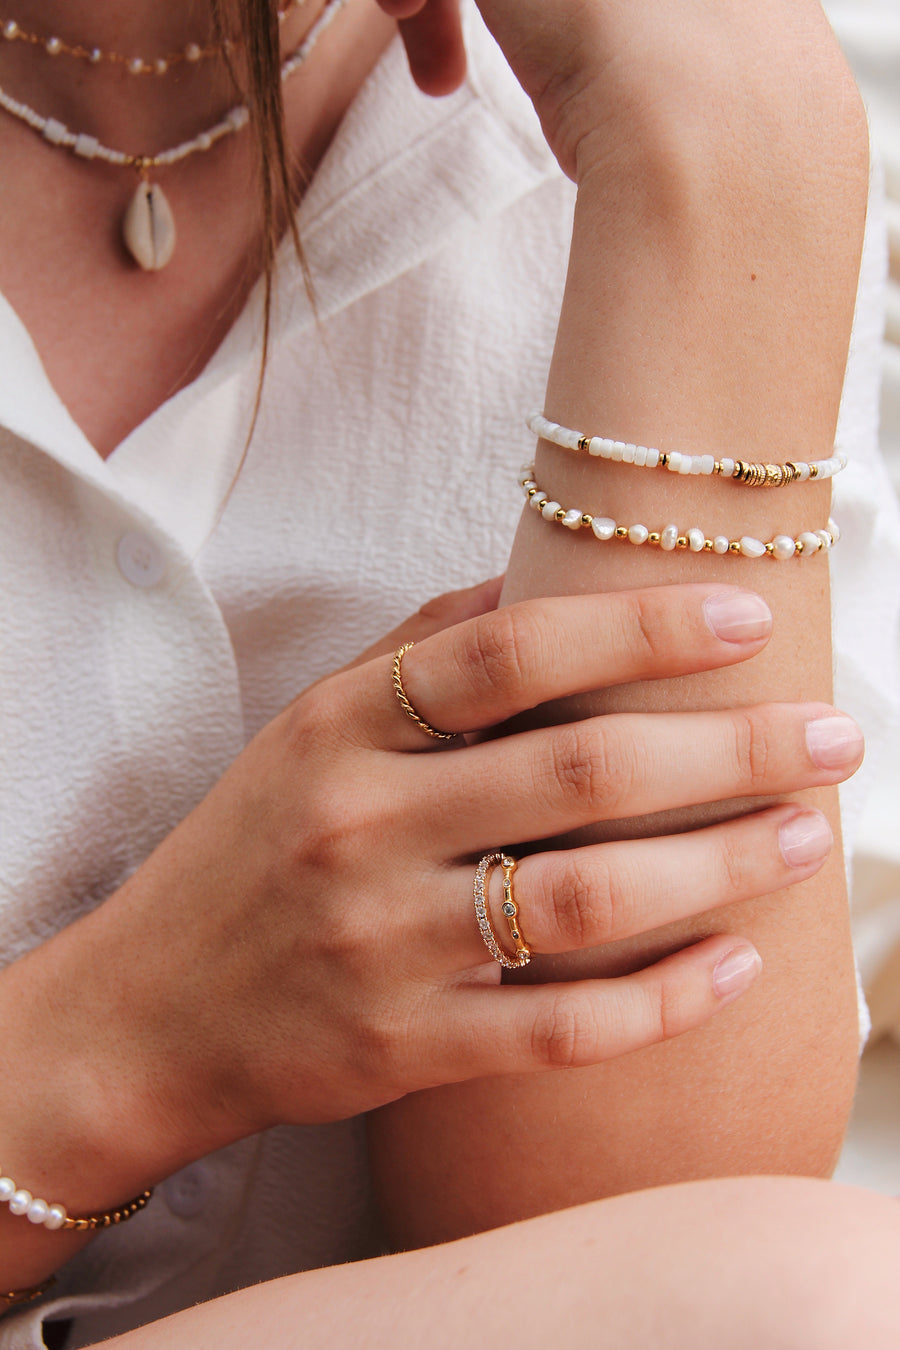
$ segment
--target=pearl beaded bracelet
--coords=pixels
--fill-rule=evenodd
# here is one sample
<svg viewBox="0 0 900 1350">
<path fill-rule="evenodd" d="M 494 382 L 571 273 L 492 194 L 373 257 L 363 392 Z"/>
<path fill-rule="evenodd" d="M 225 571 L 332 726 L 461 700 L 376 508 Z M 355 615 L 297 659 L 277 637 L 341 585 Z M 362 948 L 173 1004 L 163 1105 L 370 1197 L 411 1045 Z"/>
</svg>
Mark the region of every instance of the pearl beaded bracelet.
<svg viewBox="0 0 900 1350">
<path fill-rule="evenodd" d="M 525 419 L 529 429 L 539 438 L 573 451 L 584 451 L 598 458 L 650 468 L 659 467 L 680 475 L 720 475 L 747 486 L 781 486 L 791 482 L 831 478 L 847 466 L 847 456 L 841 451 L 827 459 L 816 461 L 789 461 L 781 464 L 759 463 L 726 457 L 718 458 L 711 454 L 693 455 L 682 452 L 662 452 L 653 448 L 584 434 L 561 426 L 538 413 L 532 413 Z"/>
<path fill-rule="evenodd" d="M 32 1224 L 41 1225 L 50 1231 L 63 1230 L 88 1231 L 115 1225 L 126 1221 L 146 1206 L 153 1194 L 152 1189 L 146 1190 L 126 1204 L 92 1215 L 80 1217 L 70 1217 L 62 1204 L 48 1202 L 34 1196 L 27 1189 L 19 1188 L 11 1178 L 0 1174 L 0 1202 L 7 1203 L 11 1214 L 27 1218 Z"/>
<path fill-rule="evenodd" d="M 524 465 L 521 470 L 520 485 L 530 503 L 546 521 L 559 523 L 572 530 L 588 528 L 598 540 L 627 540 L 636 545 L 647 543 L 660 547 L 663 551 L 686 550 L 697 553 L 736 554 L 751 558 L 770 556 L 780 561 L 795 556 L 809 556 L 822 550 L 830 549 L 841 535 L 836 523 L 830 518 L 826 529 L 803 532 L 795 538 L 781 533 L 767 543 L 747 534 L 734 541 L 723 534 L 710 537 L 698 527 L 682 530 L 674 524 L 669 524 L 656 532 L 639 523 L 624 527 L 609 517 L 593 515 L 578 508 L 567 508 L 549 497 L 534 481 L 534 465 Z"/>
</svg>

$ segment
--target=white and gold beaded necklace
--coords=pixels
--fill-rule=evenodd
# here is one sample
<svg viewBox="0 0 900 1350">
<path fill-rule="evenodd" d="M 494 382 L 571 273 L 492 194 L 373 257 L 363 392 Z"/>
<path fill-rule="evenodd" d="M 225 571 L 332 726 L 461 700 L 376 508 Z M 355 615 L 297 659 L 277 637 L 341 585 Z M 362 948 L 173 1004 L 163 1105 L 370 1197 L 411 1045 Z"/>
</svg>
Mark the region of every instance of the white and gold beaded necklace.
<svg viewBox="0 0 900 1350">
<path fill-rule="evenodd" d="M 249 110 L 245 104 L 234 105 L 217 123 L 178 145 L 153 154 L 136 154 L 104 146 L 92 135 L 73 132 L 57 119 L 43 116 L 28 105 L 13 98 L 0 86 L 0 108 L 30 127 L 52 145 L 89 160 L 96 159 L 112 165 L 137 170 L 141 181 L 122 218 L 122 237 L 128 251 L 143 270 L 156 271 L 166 266 L 173 256 L 176 240 L 176 229 L 171 207 L 160 185 L 150 180 L 150 170 L 172 166 L 200 151 L 207 151 L 222 138 L 241 130 L 249 120 Z M 319 38 L 348 0 L 328 0 L 327 4 L 302 41 L 281 63 L 280 77 L 283 83 L 305 63 Z"/>
</svg>

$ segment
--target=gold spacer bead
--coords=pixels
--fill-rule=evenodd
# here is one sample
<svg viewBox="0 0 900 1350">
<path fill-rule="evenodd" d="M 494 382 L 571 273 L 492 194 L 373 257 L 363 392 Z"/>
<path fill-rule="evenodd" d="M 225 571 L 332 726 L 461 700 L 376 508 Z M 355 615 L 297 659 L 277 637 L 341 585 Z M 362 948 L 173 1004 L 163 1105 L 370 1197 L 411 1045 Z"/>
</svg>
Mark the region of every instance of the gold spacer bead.
<svg viewBox="0 0 900 1350">
<path fill-rule="evenodd" d="M 676 549 L 687 549 L 689 545 L 689 542 L 686 536 L 679 536 L 676 541 Z"/>
<path fill-rule="evenodd" d="M 729 542 L 729 552 L 739 554 L 740 552 L 740 542 L 735 540 Z"/>
<path fill-rule="evenodd" d="M 660 533 L 656 532 L 649 532 L 647 543 L 659 545 L 660 540 Z"/>
<path fill-rule="evenodd" d="M 581 451 L 587 451 L 589 447 L 589 443 L 590 437 L 583 434 L 578 438 L 578 449 Z"/>
<path fill-rule="evenodd" d="M 740 460 L 736 460 L 732 476 L 735 479 L 740 481 L 747 467 L 744 462 Z"/>
<path fill-rule="evenodd" d="M 714 541 L 707 537 L 704 541 L 704 551 L 712 552 L 714 547 Z"/>
<path fill-rule="evenodd" d="M 669 458 L 668 453 L 664 453 L 660 454 L 657 467 L 663 468 L 667 467 Z"/>
<path fill-rule="evenodd" d="M 539 490 L 537 487 L 527 488 L 527 497 L 532 498 L 538 494 Z"/>
<path fill-rule="evenodd" d="M 721 475 L 723 471 L 722 465 L 720 461 L 716 460 L 714 463 L 713 472 L 714 475 Z"/>
<path fill-rule="evenodd" d="M 774 544 L 771 540 L 765 544 L 765 549 L 766 553 L 770 555 L 774 553 Z"/>
<path fill-rule="evenodd" d="M 818 465 L 815 463 L 810 463 L 810 479 L 814 479 L 818 477 Z"/>
<path fill-rule="evenodd" d="M 554 518 L 558 521 L 562 521 L 566 514 L 565 508 L 561 507 L 555 512 Z"/>
<path fill-rule="evenodd" d="M 592 524 L 593 518 L 589 513 L 583 513 L 581 521 L 582 526 L 589 528 Z"/>
<path fill-rule="evenodd" d="M 627 527 L 620 526 L 615 529 L 615 537 L 622 539 L 628 538 L 628 531 Z"/>
<path fill-rule="evenodd" d="M 804 546 L 802 542 L 798 539 L 794 541 L 795 543 L 795 551 L 796 555 L 802 555 L 804 551 Z"/>
</svg>

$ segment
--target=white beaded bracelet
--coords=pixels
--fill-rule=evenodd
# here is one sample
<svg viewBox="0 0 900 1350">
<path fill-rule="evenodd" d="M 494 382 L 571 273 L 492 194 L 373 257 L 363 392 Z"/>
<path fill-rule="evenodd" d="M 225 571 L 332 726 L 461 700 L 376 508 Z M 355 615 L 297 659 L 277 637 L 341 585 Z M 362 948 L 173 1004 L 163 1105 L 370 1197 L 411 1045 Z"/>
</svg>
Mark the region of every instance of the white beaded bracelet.
<svg viewBox="0 0 900 1350">
<path fill-rule="evenodd" d="M 746 486 L 781 486 L 791 482 L 831 478 L 847 466 L 847 456 L 841 451 L 827 459 L 816 461 L 789 461 L 783 464 L 761 463 L 726 457 L 718 458 L 712 454 L 694 455 L 682 452 L 663 452 L 653 448 L 585 434 L 564 427 L 535 412 L 528 415 L 526 422 L 530 430 L 539 438 L 573 451 L 584 451 L 598 458 L 650 468 L 660 467 L 681 475 L 719 475 Z"/>
<path fill-rule="evenodd" d="M 803 532 L 795 538 L 781 533 L 767 543 L 747 534 L 735 541 L 722 534 L 709 537 L 699 526 L 683 530 L 673 523 L 657 531 L 651 531 L 645 524 L 620 525 L 610 517 L 593 515 L 576 508 L 567 508 L 551 498 L 534 481 L 534 465 L 524 465 L 521 470 L 520 485 L 530 503 L 546 521 L 559 523 L 574 531 L 586 527 L 600 542 L 614 539 L 627 540 L 636 545 L 647 543 L 660 547 L 663 551 L 688 550 L 695 553 L 736 554 L 751 558 L 770 556 L 780 561 L 796 556 L 808 556 L 830 548 L 838 541 L 840 534 L 837 524 L 830 518 L 826 529 Z"/>
<path fill-rule="evenodd" d="M 50 1231 L 63 1230 L 87 1231 L 112 1226 L 124 1222 L 146 1206 L 152 1195 L 152 1189 L 147 1190 L 125 1204 L 96 1214 L 80 1217 L 70 1217 L 64 1205 L 49 1202 L 34 1196 L 27 1189 L 19 1188 L 10 1176 L 0 1175 L 0 1202 L 7 1203 L 11 1214 L 27 1218 L 32 1224 L 41 1225 Z"/>
</svg>

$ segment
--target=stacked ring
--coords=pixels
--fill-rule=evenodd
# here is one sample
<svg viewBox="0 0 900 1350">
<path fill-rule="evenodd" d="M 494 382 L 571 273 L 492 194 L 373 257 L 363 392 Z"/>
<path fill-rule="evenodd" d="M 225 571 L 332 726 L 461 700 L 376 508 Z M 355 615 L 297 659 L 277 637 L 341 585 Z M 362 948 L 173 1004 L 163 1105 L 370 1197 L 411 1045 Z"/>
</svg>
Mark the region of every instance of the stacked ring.
<svg viewBox="0 0 900 1350">
<path fill-rule="evenodd" d="M 516 867 L 516 861 L 506 853 L 492 852 L 481 858 L 476 869 L 474 883 L 474 898 L 476 919 L 483 940 L 493 959 L 506 969 L 518 969 L 528 964 L 533 954 L 522 933 L 518 920 L 518 906 L 513 894 L 512 878 Z M 511 938 L 515 946 L 515 957 L 510 957 L 500 945 L 491 921 L 490 908 L 487 892 L 491 874 L 498 866 L 503 868 L 503 880 L 504 898 L 500 909 L 508 923 Z"/>
</svg>

